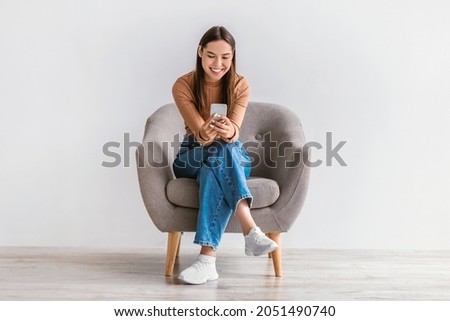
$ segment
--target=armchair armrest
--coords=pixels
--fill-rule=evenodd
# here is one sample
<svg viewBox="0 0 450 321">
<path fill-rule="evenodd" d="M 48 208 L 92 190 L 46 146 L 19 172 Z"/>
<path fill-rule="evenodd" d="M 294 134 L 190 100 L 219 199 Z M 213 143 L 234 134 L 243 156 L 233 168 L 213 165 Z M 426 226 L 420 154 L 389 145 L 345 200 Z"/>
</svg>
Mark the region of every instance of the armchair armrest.
<svg viewBox="0 0 450 321">
<path fill-rule="evenodd" d="M 271 206 L 275 218 L 282 231 L 288 231 L 295 221 L 299 214 L 303 206 L 306 196 L 309 184 L 310 170 L 308 166 L 309 154 L 309 149 L 305 146 L 306 142 L 304 136 L 301 124 L 297 122 L 296 126 L 289 126 L 289 131 L 281 132 L 276 133 L 276 139 L 272 139 L 276 144 L 271 150 L 269 157 L 266 154 L 266 164 L 264 164 L 264 176 L 273 179 L 278 183 L 280 190 L 280 196 L 276 202 Z"/>
<path fill-rule="evenodd" d="M 179 127 L 176 120 L 171 122 L 175 123 L 172 128 L 167 122 L 174 119 L 173 113 L 177 111 L 174 106 L 166 106 L 162 107 L 149 117 L 146 124 L 142 143 L 136 151 L 137 169 L 140 189 L 144 203 L 149 214 L 156 227 L 162 231 L 166 230 L 167 223 L 165 218 L 170 217 L 170 213 L 174 211 L 175 205 L 169 202 L 166 193 L 166 186 L 169 181 L 174 178 L 172 167 L 172 163 L 176 152 L 177 134 Z"/>
</svg>

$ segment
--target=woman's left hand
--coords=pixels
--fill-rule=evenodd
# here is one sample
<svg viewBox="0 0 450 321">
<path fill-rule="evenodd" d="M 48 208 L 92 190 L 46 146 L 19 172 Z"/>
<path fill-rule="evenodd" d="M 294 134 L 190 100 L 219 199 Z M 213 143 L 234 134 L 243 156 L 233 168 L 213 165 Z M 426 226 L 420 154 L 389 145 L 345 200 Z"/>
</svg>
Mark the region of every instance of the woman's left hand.
<svg viewBox="0 0 450 321">
<path fill-rule="evenodd" d="M 215 126 L 214 127 L 218 133 L 219 138 L 226 139 L 228 139 L 234 136 L 235 132 L 235 128 L 233 124 L 228 117 L 224 116 L 225 115 L 220 115 L 220 118 L 214 117 L 211 123 L 211 126 Z"/>
</svg>

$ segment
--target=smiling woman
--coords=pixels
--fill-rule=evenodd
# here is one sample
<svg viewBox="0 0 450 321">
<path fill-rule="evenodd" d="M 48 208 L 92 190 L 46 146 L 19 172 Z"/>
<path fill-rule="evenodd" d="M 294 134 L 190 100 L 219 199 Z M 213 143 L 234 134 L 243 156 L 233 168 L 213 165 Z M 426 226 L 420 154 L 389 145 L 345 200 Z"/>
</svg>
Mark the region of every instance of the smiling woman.
<svg viewBox="0 0 450 321">
<path fill-rule="evenodd" d="M 201 59 L 203 70 L 205 70 L 205 80 L 212 82 L 220 80 L 223 75 L 227 73 L 230 68 L 232 64 L 231 61 L 234 56 L 233 55 L 234 50 L 226 41 L 222 40 L 214 41 L 208 43 L 203 49 L 200 45 L 198 49 L 198 54 Z"/>
<path fill-rule="evenodd" d="M 191 284 L 200 284 L 218 278 L 215 263 L 216 252 L 230 217 L 234 213 L 238 219 L 245 237 L 245 253 L 250 256 L 264 255 L 275 250 L 279 246 L 264 234 L 256 225 L 251 215 L 250 209 L 253 199 L 247 184 L 251 169 L 251 161 L 239 138 L 240 128 L 245 114 L 249 96 L 249 86 L 247 80 L 236 72 L 235 39 L 225 27 L 217 26 L 208 30 L 201 39 L 198 46 L 195 70 L 177 79 L 173 87 L 174 100 L 185 122 L 186 132 L 184 140 L 173 164 L 174 172 L 177 178 L 195 178 L 199 185 L 199 207 L 196 234 L 193 242 L 201 246 L 200 254 L 194 264 L 181 272 L 179 279 Z M 226 116 L 211 112 L 211 104 L 227 104 Z"/>
</svg>

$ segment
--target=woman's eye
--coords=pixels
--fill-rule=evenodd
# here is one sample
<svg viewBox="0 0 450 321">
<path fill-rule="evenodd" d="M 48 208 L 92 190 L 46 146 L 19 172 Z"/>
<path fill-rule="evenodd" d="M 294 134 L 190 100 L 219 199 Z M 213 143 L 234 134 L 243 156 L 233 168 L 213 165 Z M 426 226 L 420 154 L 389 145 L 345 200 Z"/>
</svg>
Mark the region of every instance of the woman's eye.
<svg viewBox="0 0 450 321">
<path fill-rule="evenodd" d="M 214 56 L 208 55 L 209 58 L 214 58 Z"/>
</svg>

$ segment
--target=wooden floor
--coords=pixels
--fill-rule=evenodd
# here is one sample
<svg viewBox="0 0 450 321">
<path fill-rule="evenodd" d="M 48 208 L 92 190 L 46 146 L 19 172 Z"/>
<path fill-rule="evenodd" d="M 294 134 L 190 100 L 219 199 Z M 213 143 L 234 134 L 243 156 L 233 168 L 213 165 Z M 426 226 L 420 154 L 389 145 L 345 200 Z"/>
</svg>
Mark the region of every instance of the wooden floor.
<svg viewBox="0 0 450 321">
<path fill-rule="evenodd" d="M 150 249 L 102 250 L 62 248 L 0 247 L 0 300 L 153 300 L 293 300 L 450 300 L 450 251 L 400 251 L 283 249 L 284 276 L 280 278 L 274 277 L 271 261 L 266 257 L 247 257 L 239 251 L 223 250 L 217 261 L 217 267 L 220 278 L 216 281 L 196 286 L 181 284 L 176 277 L 181 270 L 190 265 L 196 254 L 193 250 L 186 250 L 178 260 L 173 277 L 164 277 L 165 249 L 160 248 Z"/>
</svg>

